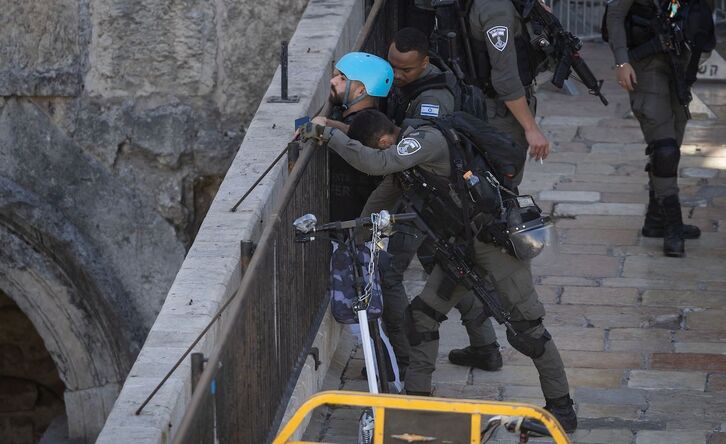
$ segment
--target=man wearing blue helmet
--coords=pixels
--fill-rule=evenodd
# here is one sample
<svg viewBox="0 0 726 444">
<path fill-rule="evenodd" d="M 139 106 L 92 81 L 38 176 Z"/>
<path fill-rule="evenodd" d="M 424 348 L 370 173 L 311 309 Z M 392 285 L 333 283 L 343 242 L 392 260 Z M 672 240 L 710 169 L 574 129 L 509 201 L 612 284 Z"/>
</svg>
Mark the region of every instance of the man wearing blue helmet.
<svg viewBox="0 0 726 444">
<path fill-rule="evenodd" d="M 329 100 L 334 107 L 332 119 L 326 119 L 327 125 L 346 131 L 355 114 L 365 109 L 376 108 L 378 98 L 386 98 L 393 83 L 393 70 L 388 62 L 381 58 L 371 54 L 360 52 L 351 52 L 342 57 L 336 64 L 330 83 L 331 90 Z M 330 216 L 332 220 L 346 220 L 358 217 L 368 197 L 380 181 L 378 177 L 365 174 L 352 167 L 338 155 L 331 152 L 329 160 L 330 170 Z"/>
</svg>

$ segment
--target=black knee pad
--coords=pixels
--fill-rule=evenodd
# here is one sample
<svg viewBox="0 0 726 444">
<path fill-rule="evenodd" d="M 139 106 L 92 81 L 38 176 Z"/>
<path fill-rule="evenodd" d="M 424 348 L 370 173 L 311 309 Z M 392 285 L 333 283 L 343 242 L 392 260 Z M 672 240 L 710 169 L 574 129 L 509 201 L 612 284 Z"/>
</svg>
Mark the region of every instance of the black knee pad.
<svg viewBox="0 0 726 444">
<path fill-rule="evenodd" d="M 438 340 L 440 336 L 438 331 L 432 332 L 419 332 L 416 328 L 413 316 L 413 312 L 416 311 L 424 313 L 425 315 L 439 323 L 443 322 L 448 318 L 425 303 L 418 295 L 411 303 L 408 308 L 406 314 L 406 321 L 407 335 L 411 346 L 416 346 L 424 342 L 428 342 Z"/>
<path fill-rule="evenodd" d="M 546 343 L 551 340 L 551 336 L 546 329 L 540 338 L 535 338 L 525 332 L 531 329 L 542 323 L 541 318 L 535 321 L 518 321 L 512 322 L 512 326 L 517 333 L 515 336 L 510 330 L 507 330 L 507 337 L 508 341 L 513 348 L 528 357 L 536 359 L 542 356 L 545 352 Z"/>
<path fill-rule="evenodd" d="M 646 153 L 650 155 L 650 172 L 655 176 L 665 178 L 677 176 L 680 157 L 680 149 L 675 139 L 662 139 L 655 141 L 648 145 Z"/>
</svg>

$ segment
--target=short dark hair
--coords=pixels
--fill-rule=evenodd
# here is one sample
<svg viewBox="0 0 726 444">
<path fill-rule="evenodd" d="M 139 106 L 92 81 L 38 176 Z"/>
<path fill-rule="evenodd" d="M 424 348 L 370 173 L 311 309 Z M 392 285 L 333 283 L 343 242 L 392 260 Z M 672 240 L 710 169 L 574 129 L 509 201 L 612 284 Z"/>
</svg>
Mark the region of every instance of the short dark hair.
<svg viewBox="0 0 726 444">
<path fill-rule="evenodd" d="M 378 140 L 383 136 L 387 134 L 391 134 L 395 132 L 396 127 L 386 115 L 381 112 L 374 109 L 366 109 L 356 113 L 351 122 L 347 134 L 349 138 L 356 140 L 369 147 L 377 148 Z"/>
<path fill-rule="evenodd" d="M 393 42 L 398 51 L 402 52 L 417 51 L 420 55 L 424 56 L 428 55 L 429 49 L 429 44 L 427 36 L 421 31 L 412 27 L 406 27 L 396 32 L 393 38 Z"/>
</svg>

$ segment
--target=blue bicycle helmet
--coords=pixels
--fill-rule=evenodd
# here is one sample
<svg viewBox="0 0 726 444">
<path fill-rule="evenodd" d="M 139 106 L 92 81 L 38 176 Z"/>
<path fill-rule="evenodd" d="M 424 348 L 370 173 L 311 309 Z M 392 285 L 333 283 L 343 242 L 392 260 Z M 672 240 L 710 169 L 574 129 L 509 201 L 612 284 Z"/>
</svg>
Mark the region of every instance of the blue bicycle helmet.
<svg viewBox="0 0 726 444">
<path fill-rule="evenodd" d="M 335 68 L 347 77 L 345 97 L 343 106 L 346 108 L 363 99 L 365 95 L 358 97 L 352 103 L 347 103 L 348 96 L 350 88 L 350 81 L 359 81 L 366 87 L 366 95 L 376 97 L 386 97 L 388 94 L 392 85 L 394 76 L 392 67 L 387 61 L 377 56 L 371 54 L 360 52 L 351 52 L 342 57 L 336 64 Z"/>
</svg>

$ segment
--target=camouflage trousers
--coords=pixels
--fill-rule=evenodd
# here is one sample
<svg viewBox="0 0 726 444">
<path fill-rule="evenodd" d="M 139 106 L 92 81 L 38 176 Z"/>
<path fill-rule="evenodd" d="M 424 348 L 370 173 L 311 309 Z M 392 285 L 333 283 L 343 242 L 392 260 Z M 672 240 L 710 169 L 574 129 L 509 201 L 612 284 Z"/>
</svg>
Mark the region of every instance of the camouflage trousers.
<svg viewBox="0 0 726 444">
<path fill-rule="evenodd" d="M 425 239 L 424 235 L 416 229 L 407 227 L 410 233 L 397 232 L 390 237 L 387 251 L 392 257 L 390 266 L 381 270 L 381 285 L 383 293 L 383 321 L 399 365 L 403 373 L 409 363 L 410 346 L 405 325 L 406 312 L 409 302 L 403 283 L 404 273 L 408 268 L 414 256 Z M 466 294 L 456 306 L 461 315 L 461 321 L 466 328 L 471 346 L 482 346 L 490 344 L 498 340 L 489 319 L 481 323 L 480 312 L 471 309 L 475 303 L 473 294 Z"/>
<path fill-rule="evenodd" d="M 656 141 L 666 139 L 674 139 L 679 147 L 683 141 L 687 120 L 685 110 L 678 100 L 676 94 L 670 66 L 663 55 L 657 55 L 632 63 L 638 82 L 634 91 L 630 93 L 630 102 L 633 113 L 639 123 L 645 139 L 646 143 L 650 144 Z M 649 174 L 649 185 L 656 197 L 665 197 L 678 194 L 677 177 L 659 177 Z"/>
<path fill-rule="evenodd" d="M 538 298 L 532 279 L 530 261 L 519 261 L 494 245 L 474 241 L 474 258 L 478 272 L 483 276 L 489 273 L 499 294 L 504 309 L 510 312 L 513 321 L 535 321 L 545 316 L 545 310 Z M 411 347 L 409 367 L 406 376 L 405 385 L 407 390 L 417 392 L 430 392 L 432 387 L 432 379 L 438 354 L 439 340 L 421 342 L 419 345 Z M 549 399 L 559 398 L 569 393 L 569 387 L 563 364 L 554 340 L 550 340 L 545 343 L 545 351 L 540 357 L 532 360 L 538 371 L 541 386 L 544 396 Z M 445 272 L 437 265 L 419 296 L 428 305 L 439 313 L 447 314 L 453 306 L 461 303 L 470 293 L 460 286 L 455 288 L 451 297 L 447 299 L 440 297 L 437 291 L 445 277 Z M 438 332 L 439 323 L 421 311 L 415 311 L 413 321 L 417 331 L 424 334 Z M 479 299 L 471 297 L 472 303 L 467 312 L 477 314 L 483 313 L 483 305 Z M 527 332 L 528 337 L 541 338 L 547 330 L 540 324 Z"/>
</svg>

